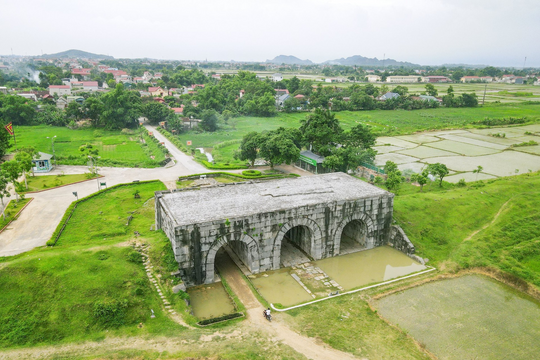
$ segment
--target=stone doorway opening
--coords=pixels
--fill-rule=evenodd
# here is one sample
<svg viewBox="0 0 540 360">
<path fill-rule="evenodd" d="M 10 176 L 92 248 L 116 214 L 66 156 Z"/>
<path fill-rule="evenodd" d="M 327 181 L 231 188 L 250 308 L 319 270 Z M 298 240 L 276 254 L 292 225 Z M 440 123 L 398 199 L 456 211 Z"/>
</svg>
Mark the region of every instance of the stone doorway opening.
<svg viewBox="0 0 540 360">
<path fill-rule="evenodd" d="M 299 225 L 289 229 L 282 240 L 280 254 L 280 267 L 288 267 L 307 262 L 314 260 L 310 255 L 311 251 L 312 239 L 313 234 L 307 226 Z"/>
<path fill-rule="evenodd" d="M 339 254 L 342 255 L 351 253 L 359 251 L 366 249 L 367 237 L 368 230 L 366 225 L 363 221 L 359 220 L 351 220 L 343 229 L 341 236 L 340 243 L 340 247 Z"/>
<path fill-rule="evenodd" d="M 255 248 L 254 244 L 248 244 L 242 241 L 236 240 L 230 240 L 219 248 L 216 254 L 214 262 L 214 269 L 216 274 L 219 274 L 223 269 L 225 265 L 233 263 L 247 276 L 258 273 L 259 271 L 259 262 L 257 249 Z M 215 280 L 218 281 L 219 276 L 215 276 Z"/>
</svg>

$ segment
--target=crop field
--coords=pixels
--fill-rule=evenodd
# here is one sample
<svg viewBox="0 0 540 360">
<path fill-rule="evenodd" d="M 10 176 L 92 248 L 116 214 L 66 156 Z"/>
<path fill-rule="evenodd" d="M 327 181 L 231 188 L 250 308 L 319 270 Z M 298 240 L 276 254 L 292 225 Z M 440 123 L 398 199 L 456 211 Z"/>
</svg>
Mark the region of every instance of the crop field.
<svg viewBox="0 0 540 360">
<path fill-rule="evenodd" d="M 540 170 L 540 145 L 514 146 L 521 143 L 532 141 L 540 142 L 540 137 L 533 134 L 540 130 L 540 125 L 517 126 L 504 128 L 480 129 L 472 129 L 452 131 L 434 131 L 403 136 L 391 137 L 379 137 L 374 149 L 378 151 L 375 162 L 377 166 L 382 166 L 389 160 L 398 164 L 401 170 L 411 170 L 419 173 L 426 164 L 437 163 L 445 163 L 451 172 L 445 180 L 456 184 L 461 179 L 467 181 L 483 180 L 496 177 L 514 175 Z M 482 172 L 476 175 L 471 172 L 482 166 Z M 500 137 L 492 135 L 500 133 Z"/>
<path fill-rule="evenodd" d="M 142 144 L 139 140 L 139 136 L 134 132 L 130 134 L 125 134 L 120 131 L 110 131 L 90 129 L 82 129 L 72 130 L 66 127 L 34 126 L 16 126 L 15 131 L 17 145 L 13 149 L 29 146 L 33 146 L 39 151 L 52 154 L 51 138 L 55 136 L 54 143 L 54 148 L 58 164 L 77 165 L 84 165 L 88 162 L 81 154 L 79 147 L 86 144 L 91 144 L 98 150 L 101 157 L 98 165 L 103 166 L 148 167 L 158 167 L 164 159 L 164 154 L 158 150 L 155 143 Z"/>
<path fill-rule="evenodd" d="M 387 143 L 382 139 L 394 139 L 392 145 L 410 148 L 416 147 L 420 143 L 437 141 L 441 139 L 431 137 L 429 133 L 408 135 L 397 138 L 387 136 L 390 135 L 409 134 L 420 131 L 441 129 L 470 127 L 473 122 L 486 118 L 521 117 L 526 117 L 531 121 L 538 121 L 540 117 L 540 104 L 491 104 L 483 107 L 473 108 L 446 108 L 409 111 L 401 110 L 387 111 L 379 110 L 350 112 L 352 111 L 335 112 L 336 117 L 345 129 L 349 129 L 359 123 L 370 125 L 375 133 L 379 135 L 383 144 Z M 205 132 L 187 132 L 179 135 L 179 139 L 183 142 L 192 141 L 192 148 L 204 148 L 208 151 L 217 145 L 226 142 L 226 146 L 216 152 L 215 158 L 219 158 L 221 162 L 235 163 L 233 157 L 234 152 L 240 144 L 234 141 L 239 141 L 247 132 L 256 131 L 274 130 L 280 127 L 288 127 L 299 128 L 301 120 L 305 118 L 309 113 L 303 112 L 290 114 L 282 113 L 270 118 L 252 117 L 241 117 L 229 119 L 227 123 L 221 123 L 221 129 L 213 133 Z M 460 131 L 445 130 L 445 135 Z M 398 143 L 401 138 L 403 143 Z M 211 150 L 213 156 L 215 150 Z"/>
<path fill-rule="evenodd" d="M 427 349 L 443 359 L 469 359 L 473 358 L 496 359 L 529 359 L 536 358 L 540 352 L 540 309 L 540 303 L 519 293 L 503 284 L 479 275 L 468 275 L 457 278 L 433 282 L 385 297 L 376 302 L 376 306 L 381 315 L 409 333 Z"/>
</svg>

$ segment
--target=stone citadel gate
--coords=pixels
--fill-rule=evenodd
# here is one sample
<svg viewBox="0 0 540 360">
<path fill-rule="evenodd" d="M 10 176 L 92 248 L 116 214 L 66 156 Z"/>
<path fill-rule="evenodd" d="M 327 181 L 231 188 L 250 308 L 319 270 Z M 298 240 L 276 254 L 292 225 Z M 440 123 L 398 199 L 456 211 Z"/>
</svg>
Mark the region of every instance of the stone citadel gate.
<svg viewBox="0 0 540 360">
<path fill-rule="evenodd" d="M 206 188 L 156 192 L 156 228 L 163 230 L 171 241 L 175 257 L 178 262 L 181 276 L 187 286 L 214 283 L 214 260 L 219 249 L 227 245 L 252 273 L 279 269 L 283 239 L 288 239 L 296 246 L 316 260 L 339 255 L 343 236 L 354 240 L 362 250 L 388 244 L 408 254 L 414 254 L 414 248 L 400 228 L 392 226 L 393 200 L 394 195 L 343 173 L 332 173 L 322 175 L 272 181 L 225 184 Z"/>
</svg>

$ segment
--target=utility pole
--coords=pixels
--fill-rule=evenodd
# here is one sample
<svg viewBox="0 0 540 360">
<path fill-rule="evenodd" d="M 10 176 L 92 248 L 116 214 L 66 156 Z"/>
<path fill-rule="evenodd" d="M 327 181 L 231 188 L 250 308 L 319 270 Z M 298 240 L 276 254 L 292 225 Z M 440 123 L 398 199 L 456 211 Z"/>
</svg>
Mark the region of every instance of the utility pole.
<svg viewBox="0 0 540 360">
<path fill-rule="evenodd" d="M 483 97 L 482 106 L 484 106 L 486 94 L 487 88 L 487 84 L 485 84 L 485 88 Z"/>
<path fill-rule="evenodd" d="M 57 161 L 55 155 L 54 144 L 54 140 L 56 137 L 56 135 L 52 137 L 47 137 L 48 139 L 50 138 L 51 140 L 53 155 L 55 164 L 55 168 L 57 165 Z"/>
</svg>

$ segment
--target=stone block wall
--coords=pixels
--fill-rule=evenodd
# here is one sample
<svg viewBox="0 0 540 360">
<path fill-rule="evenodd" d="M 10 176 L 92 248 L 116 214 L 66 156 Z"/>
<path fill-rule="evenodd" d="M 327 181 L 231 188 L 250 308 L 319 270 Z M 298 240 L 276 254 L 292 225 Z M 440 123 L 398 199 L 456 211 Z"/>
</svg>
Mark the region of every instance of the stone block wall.
<svg viewBox="0 0 540 360">
<path fill-rule="evenodd" d="M 387 193 L 381 196 L 350 201 L 339 201 L 299 207 L 286 210 L 256 214 L 236 219 L 225 219 L 197 224 L 175 226 L 175 220 L 170 218 L 170 213 L 160 200 L 160 191 L 156 195 L 156 229 L 163 229 L 171 241 L 183 280 L 190 286 L 206 283 L 212 283 L 214 279 L 214 261 L 216 253 L 227 242 L 253 273 L 279 269 L 280 261 L 281 242 L 287 231 L 297 226 L 302 226 L 310 230 L 310 244 L 303 244 L 303 248 L 316 260 L 339 255 L 341 235 L 346 225 L 355 219 L 365 227 L 361 230 L 366 234 L 366 249 L 387 244 L 391 236 L 392 228 L 393 194 Z"/>
</svg>

